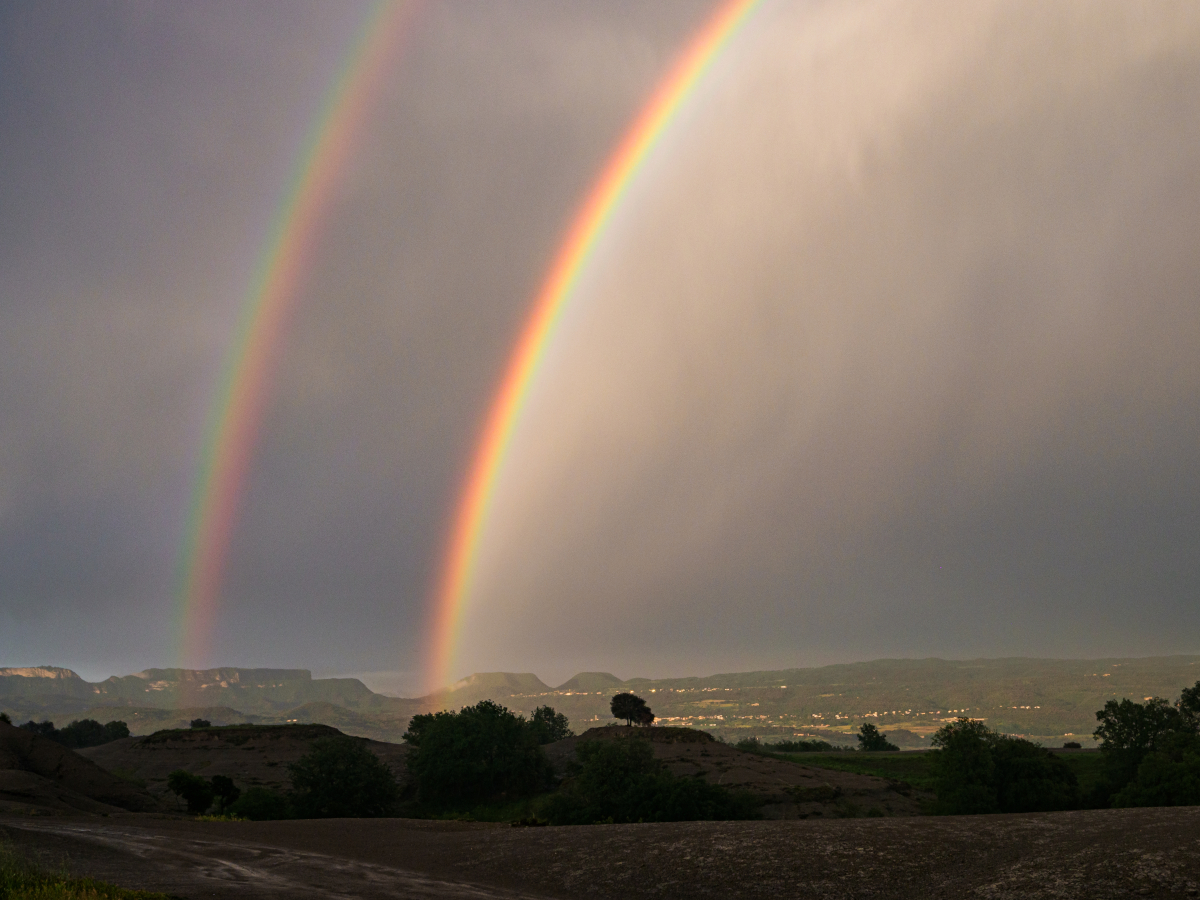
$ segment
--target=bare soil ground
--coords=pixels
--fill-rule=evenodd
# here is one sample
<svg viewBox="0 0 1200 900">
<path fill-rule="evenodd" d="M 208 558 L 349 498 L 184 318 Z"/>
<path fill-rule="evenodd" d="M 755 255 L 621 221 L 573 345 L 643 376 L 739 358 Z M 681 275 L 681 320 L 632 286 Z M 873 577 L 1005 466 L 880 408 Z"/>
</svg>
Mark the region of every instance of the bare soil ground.
<svg viewBox="0 0 1200 900">
<path fill-rule="evenodd" d="M 655 824 L 549 828 L 522 828 L 408 820 L 319 820 L 255 823 L 204 822 L 136 817 L 120 819 L 0 819 L 0 834 L 28 852 L 125 886 L 164 890 L 186 898 L 312 897 L 379 898 L 732 898 L 805 898 L 905 900 L 977 897 L 992 900 L 1113 900 L 1132 897 L 1193 898 L 1200 894 L 1200 807 L 1165 809 L 1109 810 L 1002 816 Z"/>
<path fill-rule="evenodd" d="M 153 796 L 165 797 L 168 773 L 180 769 L 209 778 L 215 775 L 229 776 L 241 788 L 260 786 L 281 790 L 290 789 L 288 766 L 309 752 L 313 739 L 341 734 L 338 730 L 324 725 L 230 727 L 162 732 L 144 737 L 132 737 L 75 752 L 113 773 L 142 782 Z M 406 775 L 405 761 L 406 746 L 364 739 L 364 743 L 402 780 Z"/>
</svg>

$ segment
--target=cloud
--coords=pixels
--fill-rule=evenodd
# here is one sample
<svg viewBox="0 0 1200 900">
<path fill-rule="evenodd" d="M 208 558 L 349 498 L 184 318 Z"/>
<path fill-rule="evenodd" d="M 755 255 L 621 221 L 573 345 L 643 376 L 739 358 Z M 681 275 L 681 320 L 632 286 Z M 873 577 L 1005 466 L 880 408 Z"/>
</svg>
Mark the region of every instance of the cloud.
<svg viewBox="0 0 1200 900">
<path fill-rule="evenodd" d="M 1184 4 L 875 4 L 767 5 L 719 63 L 643 173 L 602 244 L 536 385 L 496 495 L 463 644 L 465 669 L 511 668 L 533 656 L 564 676 L 593 664 L 629 675 L 802 664 L 863 655 L 1076 654 L 1190 649 L 1182 623 L 1196 624 L 1198 475 L 1192 452 L 1200 433 L 1194 398 L 1200 385 L 1200 265 L 1190 244 L 1200 200 L 1200 103 L 1189 89 L 1200 73 L 1200 15 Z"/>
</svg>

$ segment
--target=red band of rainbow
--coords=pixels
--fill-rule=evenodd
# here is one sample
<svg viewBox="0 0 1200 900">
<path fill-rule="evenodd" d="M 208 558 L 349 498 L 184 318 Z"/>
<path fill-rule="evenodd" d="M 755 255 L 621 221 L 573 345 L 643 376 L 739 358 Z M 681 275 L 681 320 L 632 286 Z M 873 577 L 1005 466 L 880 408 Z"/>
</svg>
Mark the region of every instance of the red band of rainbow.
<svg viewBox="0 0 1200 900">
<path fill-rule="evenodd" d="M 603 230 L 655 145 L 716 58 L 762 0 L 730 0 L 722 5 L 697 33 L 623 137 L 575 217 L 534 302 L 532 312 L 512 354 L 487 417 L 456 510 L 434 601 L 431 653 L 427 671 L 428 684 L 435 690 L 448 685 L 465 604 L 472 590 L 477 551 L 486 526 L 492 495 L 531 385 L 564 310 Z"/>
</svg>

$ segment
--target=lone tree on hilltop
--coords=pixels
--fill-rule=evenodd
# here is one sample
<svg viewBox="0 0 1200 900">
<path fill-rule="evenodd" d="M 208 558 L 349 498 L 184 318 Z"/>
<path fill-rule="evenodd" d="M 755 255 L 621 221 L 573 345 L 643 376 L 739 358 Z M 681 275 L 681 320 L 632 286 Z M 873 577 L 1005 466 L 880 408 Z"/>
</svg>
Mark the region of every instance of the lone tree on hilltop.
<svg viewBox="0 0 1200 900">
<path fill-rule="evenodd" d="M 189 727 L 192 729 L 211 728 L 211 721 L 204 719 L 198 718 L 190 721 Z"/>
<path fill-rule="evenodd" d="M 860 751 L 899 751 L 898 746 L 888 741 L 885 734 L 881 733 L 873 723 L 863 723 L 860 727 L 857 737 Z"/>
<path fill-rule="evenodd" d="M 610 709 L 614 718 L 624 720 L 629 724 L 648 725 L 654 721 L 654 716 L 644 700 L 634 694 L 626 692 L 617 694 L 612 699 Z"/>
</svg>

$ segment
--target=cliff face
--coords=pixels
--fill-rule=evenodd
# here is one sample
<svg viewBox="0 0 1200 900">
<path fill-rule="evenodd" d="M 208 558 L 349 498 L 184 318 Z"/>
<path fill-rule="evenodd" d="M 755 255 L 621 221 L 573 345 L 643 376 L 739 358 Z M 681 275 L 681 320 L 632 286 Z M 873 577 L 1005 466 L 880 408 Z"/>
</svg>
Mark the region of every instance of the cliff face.
<svg viewBox="0 0 1200 900">
<path fill-rule="evenodd" d="M 249 715 L 275 715 L 308 703 L 329 703 L 354 711 L 380 713 L 409 708 L 409 703 L 373 693 L 360 680 L 349 678 L 313 679 L 309 670 L 223 668 L 204 670 L 172 669 L 149 669 L 129 676 L 113 676 L 100 683 L 89 683 L 67 668 L 42 667 L 0 669 L 0 707 L 16 718 L 36 718 L 47 715 L 72 716 L 92 708 L 129 706 L 162 709 L 228 707 Z"/>
</svg>

